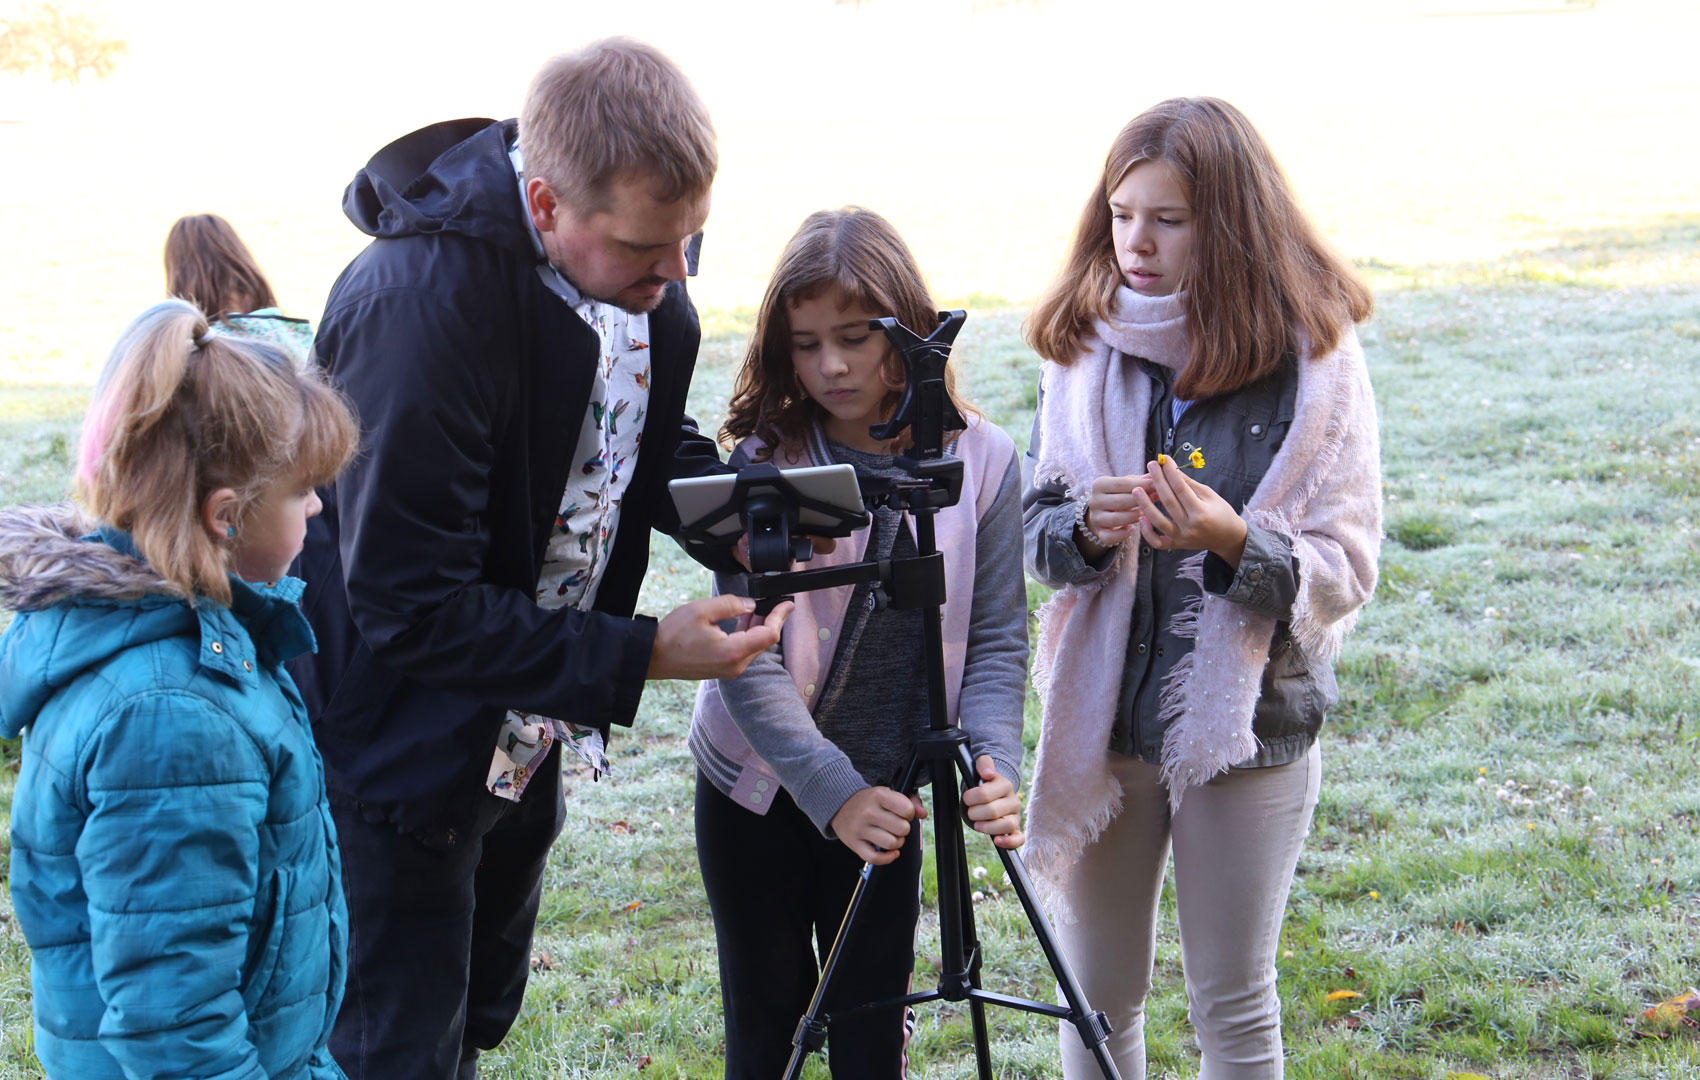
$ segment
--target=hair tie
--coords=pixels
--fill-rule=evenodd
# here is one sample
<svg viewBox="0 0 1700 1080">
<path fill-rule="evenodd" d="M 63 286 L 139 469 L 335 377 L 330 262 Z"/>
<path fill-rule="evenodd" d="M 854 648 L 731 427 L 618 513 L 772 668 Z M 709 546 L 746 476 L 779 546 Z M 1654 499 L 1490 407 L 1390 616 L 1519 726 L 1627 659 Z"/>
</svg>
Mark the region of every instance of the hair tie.
<svg viewBox="0 0 1700 1080">
<path fill-rule="evenodd" d="M 203 330 L 198 330 L 191 336 L 191 344 L 192 348 L 197 350 L 205 348 L 209 340 L 215 335 L 209 324 L 209 326 Z"/>
</svg>

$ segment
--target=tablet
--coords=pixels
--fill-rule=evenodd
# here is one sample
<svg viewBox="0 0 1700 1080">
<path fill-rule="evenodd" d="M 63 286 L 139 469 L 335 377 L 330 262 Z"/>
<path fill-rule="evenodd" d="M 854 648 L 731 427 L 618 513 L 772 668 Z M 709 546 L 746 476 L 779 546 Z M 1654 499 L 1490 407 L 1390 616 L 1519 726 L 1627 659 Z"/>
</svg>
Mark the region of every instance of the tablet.
<svg viewBox="0 0 1700 1080">
<path fill-rule="evenodd" d="M 669 488 L 682 525 L 707 529 L 713 539 L 732 541 L 740 535 L 743 527 L 735 508 L 711 522 L 700 520 L 724 508 L 733 495 L 736 473 L 677 479 L 670 482 Z M 833 506 L 849 514 L 862 515 L 865 511 L 854 467 L 847 463 L 780 470 L 785 480 L 807 497 Z M 799 525 L 804 532 L 812 526 L 825 530 L 839 524 L 838 520 L 804 507 L 799 514 Z M 750 489 L 759 492 L 765 486 L 757 481 Z"/>
</svg>

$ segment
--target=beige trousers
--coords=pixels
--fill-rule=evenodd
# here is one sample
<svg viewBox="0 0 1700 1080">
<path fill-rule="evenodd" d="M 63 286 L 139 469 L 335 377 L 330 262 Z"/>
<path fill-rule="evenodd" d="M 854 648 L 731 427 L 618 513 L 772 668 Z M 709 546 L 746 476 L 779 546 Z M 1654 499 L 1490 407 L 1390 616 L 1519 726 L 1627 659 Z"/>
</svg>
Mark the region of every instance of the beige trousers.
<svg viewBox="0 0 1700 1080">
<path fill-rule="evenodd" d="M 1123 1080 L 1144 1080 L 1146 1059 L 1143 1032 L 1144 1003 L 1152 982 L 1158 902 L 1172 845 L 1180 940 L 1190 1017 L 1202 1057 L 1198 1080 L 1278 1080 L 1284 1074 L 1275 963 L 1281 925 L 1297 858 L 1317 801 L 1321 769 L 1319 749 L 1315 744 L 1303 758 L 1282 766 L 1232 770 L 1188 792 L 1172 821 L 1158 769 L 1132 756 L 1110 753 L 1111 769 L 1123 789 L 1123 809 L 1081 857 L 1069 894 L 1077 921 L 1058 926 L 1058 936 L 1092 1009 L 1104 1011 L 1113 1028 L 1108 1046 Z M 1087 1080 L 1103 1076 L 1071 1025 L 1061 1029 L 1062 1058 L 1066 1080 Z"/>
</svg>

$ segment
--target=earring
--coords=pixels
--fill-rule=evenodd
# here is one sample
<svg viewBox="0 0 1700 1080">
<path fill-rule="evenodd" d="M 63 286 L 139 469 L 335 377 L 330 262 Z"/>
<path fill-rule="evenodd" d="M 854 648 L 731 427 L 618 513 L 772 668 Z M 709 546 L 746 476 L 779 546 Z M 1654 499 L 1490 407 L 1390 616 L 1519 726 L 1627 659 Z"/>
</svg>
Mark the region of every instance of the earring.
<svg viewBox="0 0 1700 1080">
<path fill-rule="evenodd" d="M 234 525 L 232 525 L 227 527 L 227 538 L 234 538 L 236 531 Z"/>
</svg>

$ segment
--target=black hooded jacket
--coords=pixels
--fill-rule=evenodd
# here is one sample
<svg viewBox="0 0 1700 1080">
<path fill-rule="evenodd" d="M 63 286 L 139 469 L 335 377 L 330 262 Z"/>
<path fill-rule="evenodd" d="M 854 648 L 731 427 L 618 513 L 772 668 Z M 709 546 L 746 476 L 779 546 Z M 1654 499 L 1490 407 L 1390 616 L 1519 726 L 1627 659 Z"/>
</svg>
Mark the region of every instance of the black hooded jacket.
<svg viewBox="0 0 1700 1080">
<path fill-rule="evenodd" d="M 683 283 L 673 283 L 650 317 L 651 393 L 637 466 L 624 500 L 617 536 L 591 611 L 539 608 L 533 597 L 587 407 L 600 346 L 596 333 L 544 283 L 508 153 L 516 123 L 461 119 L 424 128 L 384 148 L 358 173 L 345 194 L 344 211 L 373 240 L 335 282 L 315 344 L 316 355 L 357 410 L 362 432 L 360 455 L 324 495 L 325 511 L 312 521 L 297 572 L 309 583 L 302 605 L 320 641 L 317 655 L 291 667 L 314 722 L 332 797 L 448 846 L 481 799 L 502 716 L 511 708 L 597 727 L 631 724 L 643 689 L 657 624 L 632 615 L 647 565 L 650 529 L 676 530 L 667 480 L 724 471 L 715 447 L 683 412 L 701 331 Z"/>
</svg>

